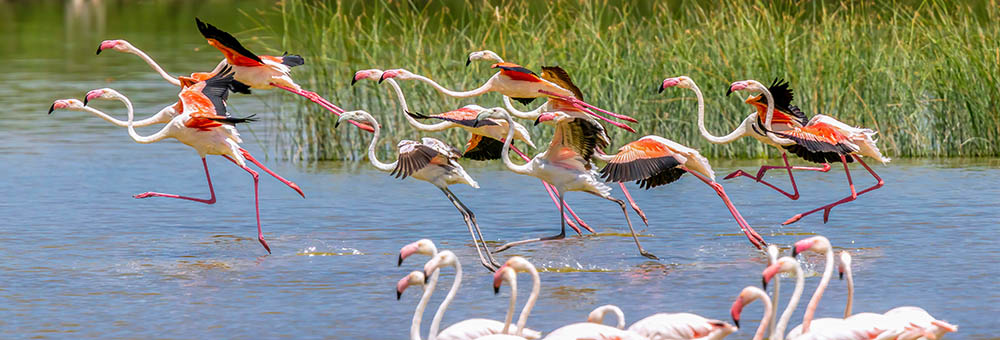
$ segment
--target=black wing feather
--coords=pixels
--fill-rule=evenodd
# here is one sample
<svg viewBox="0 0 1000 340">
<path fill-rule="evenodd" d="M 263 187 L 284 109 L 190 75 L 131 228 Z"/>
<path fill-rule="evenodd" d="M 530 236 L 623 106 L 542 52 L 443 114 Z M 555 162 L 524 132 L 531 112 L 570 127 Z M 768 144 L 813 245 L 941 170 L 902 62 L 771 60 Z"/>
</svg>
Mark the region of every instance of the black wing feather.
<svg viewBox="0 0 1000 340">
<path fill-rule="evenodd" d="M 480 161 L 483 161 L 500 159 L 504 143 L 490 137 L 482 136 L 480 140 L 475 147 L 465 152 L 462 157 L 463 158 Z"/>
<path fill-rule="evenodd" d="M 230 90 L 233 86 L 235 72 L 232 72 L 232 67 L 227 65 L 217 73 L 205 81 L 205 86 L 201 91 L 212 103 L 218 116 L 222 116 L 229 117 L 226 106 Z"/>
<path fill-rule="evenodd" d="M 244 47 L 235 37 L 230 34 L 202 21 L 198 18 L 195 19 L 199 30 L 205 39 L 213 39 L 230 48 L 241 55 L 249 58 L 261 63 L 264 63 L 258 56 Z"/>
</svg>

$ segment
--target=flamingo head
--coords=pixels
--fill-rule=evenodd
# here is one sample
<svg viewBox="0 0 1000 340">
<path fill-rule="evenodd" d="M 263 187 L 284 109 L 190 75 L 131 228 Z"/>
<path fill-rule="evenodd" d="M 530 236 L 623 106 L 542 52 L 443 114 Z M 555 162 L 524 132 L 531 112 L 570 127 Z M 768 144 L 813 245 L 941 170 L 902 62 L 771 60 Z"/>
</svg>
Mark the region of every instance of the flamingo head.
<svg viewBox="0 0 1000 340">
<path fill-rule="evenodd" d="M 831 245 L 828 239 L 823 236 L 815 236 L 797 241 L 794 245 L 792 256 L 795 257 L 800 253 L 807 251 L 812 251 L 818 253 L 824 253 L 830 250 Z"/>
<path fill-rule="evenodd" d="M 414 74 L 404 69 L 393 69 L 391 70 L 387 70 L 383 72 L 379 79 L 379 84 L 386 79 L 390 79 L 394 78 L 402 80 L 406 80 L 414 78 Z"/>
<path fill-rule="evenodd" d="M 472 61 L 486 60 L 499 62 L 503 62 L 503 59 L 498 56 L 495 52 L 488 50 L 479 51 L 471 52 L 468 57 L 466 64 L 466 67 L 470 65 Z"/>
<path fill-rule="evenodd" d="M 425 264 L 424 269 L 425 282 L 431 275 L 435 271 L 442 267 L 451 266 L 456 266 L 458 262 L 457 257 L 453 252 L 447 250 L 440 252 L 434 256 Z"/>
<path fill-rule="evenodd" d="M 421 271 L 414 271 L 409 274 L 398 281 L 396 289 L 397 300 L 401 299 L 401 294 L 410 286 L 415 285 L 419 286 L 423 286 L 425 282 L 425 274 Z"/>
<path fill-rule="evenodd" d="M 493 283 L 494 293 L 498 294 L 501 286 L 504 281 L 508 282 L 508 284 L 515 282 L 516 278 L 516 271 L 512 268 L 505 265 L 495 271 L 493 275 Z"/>
<path fill-rule="evenodd" d="M 473 127 L 479 127 L 478 122 L 490 119 L 505 119 L 510 116 L 509 112 L 505 109 L 500 107 L 495 107 L 488 109 L 477 106 L 480 111 L 476 118 L 477 124 Z M 467 108 L 470 106 L 466 106 Z"/>
<path fill-rule="evenodd" d="M 759 298 L 761 296 L 765 296 L 767 293 L 756 287 L 748 286 L 743 289 L 734 302 L 731 308 L 731 316 L 737 329 L 739 326 L 740 315 L 743 308 Z"/>
<path fill-rule="evenodd" d="M 124 40 L 103 40 L 96 52 L 97 56 L 104 50 L 109 49 L 113 49 L 120 52 L 128 52 L 132 47 L 130 43 Z"/>
<path fill-rule="evenodd" d="M 349 120 L 361 123 L 370 123 L 371 126 L 376 124 L 371 114 L 363 110 L 357 110 L 355 111 L 346 111 L 341 114 L 335 124 L 335 128 L 339 126 L 341 122 Z"/>
<path fill-rule="evenodd" d="M 798 262 L 795 258 L 786 256 L 778 259 L 776 262 L 768 266 L 762 273 L 762 285 L 765 290 L 766 288 L 767 284 L 773 277 L 779 273 L 784 273 L 795 272 L 795 268 L 798 266 Z"/>
<path fill-rule="evenodd" d="M 437 249 L 433 241 L 426 239 L 422 239 L 406 245 L 400 249 L 398 260 L 398 266 L 400 266 L 406 258 L 414 254 L 419 254 L 429 256 L 433 256 L 437 253 Z"/>
<path fill-rule="evenodd" d="M 86 104 L 76 99 L 60 99 L 53 102 L 49 109 L 48 114 L 50 114 L 55 110 L 59 109 L 78 110 L 82 110 Z"/>
<path fill-rule="evenodd" d="M 840 261 L 838 266 L 839 278 L 842 280 L 846 271 L 850 268 L 852 258 L 850 254 L 846 249 L 840 253 Z"/>
<path fill-rule="evenodd" d="M 679 77 L 666 78 L 658 89 L 658 93 L 662 93 L 663 90 L 670 87 L 676 87 L 688 89 L 692 88 L 694 83 L 689 77 L 685 76 L 677 76 Z"/>
<path fill-rule="evenodd" d="M 755 93 L 763 91 L 767 89 L 762 84 L 755 80 L 744 80 L 732 83 L 726 94 L 727 96 L 732 93 L 738 91 L 746 91 Z"/>
<path fill-rule="evenodd" d="M 550 124 L 554 122 L 555 122 L 558 117 L 558 116 L 557 112 L 544 112 L 539 115 L 536 119 L 534 123 L 536 126 L 541 123 L 545 123 Z"/>
<path fill-rule="evenodd" d="M 86 105 L 88 104 L 90 100 L 98 99 L 102 99 L 107 100 L 116 99 L 120 94 L 113 89 L 109 88 L 102 88 L 89 91 L 86 95 L 83 103 Z"/>
<path fill-rule="evenodd" d="M 504 266 L 513 268 L 517 272 L 537 272 L 536 268 L 527 260 L 519 256 L 515 256 L 510 258 L 505 262 Z"/>
<path fill-rule="evenodd" d="M 351 83 L 352 87 L 357 81 L 364 79 L 375 80 L 379 80 L 384 72 L 378 69 L 367 69 L 365 70 L 360 70 L 355 73 L 352 79 Z"/>
</svg>

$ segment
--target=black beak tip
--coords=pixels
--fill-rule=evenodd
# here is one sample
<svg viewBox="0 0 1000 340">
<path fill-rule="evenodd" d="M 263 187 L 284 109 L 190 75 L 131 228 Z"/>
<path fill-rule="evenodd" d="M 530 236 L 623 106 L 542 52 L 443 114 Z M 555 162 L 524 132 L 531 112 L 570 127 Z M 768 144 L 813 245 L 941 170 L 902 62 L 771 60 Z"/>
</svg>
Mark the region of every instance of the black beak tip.
<svg viewBox="0 0 1000 340">
<path fill-rule="evenodd" d="M 398 257 L 398 259 L 397 266 L 401 266 L 402 262 L 403 264 L 404 258 L 402 256 L 402 254 L 401 253 Z"/>
<path fill-rule="evenodd" d="M 739 324 L 739 320 L 734 318 L 733 320 L 736 327 L 738 328 L 740 327 Z"/>
<path fill-rule="evenodd" d="M 471 63 L 471 58 L 468 58 L 466 63 L 465 66 L 468 67 Z"/>
<path fill-rule="evenodd" d="M 795 258 L 797 258 L 798 253 L 799 254 L 796 249 L 793 249 L 792 257 Z"/>
<path fill-rule="evenodd" d="M 424 284 L 428 283 L 429 279 L 431 275 L 426 273 L 425 272 Z"/>
<path fill-rule="evenodd" d="M 534 121 L 533 125 L 536 126 L 540 123 L 540 116 Z"/>
<path fill-rule="evenodd" d="M 845 273 L 841 272 L 839 274 L 839 279 L 842 280 L 843 280 L 844 274 Z"/>
<path fill-rule="evenodd" d="M 733 92 L 731 87 L 729 88 L 728 88 L 726 92 L 726 96 L 728 96 Z"/>
<path fill-rule="evenodd" d="M 352 77 L 351 84 L 351 86 L 354 86 L 357 81 L 357 79 Z"/>
<path fill-rule="evenodd" d="M 767 285 L 768 281 L 767 283 L 767 279 L 762 277 L 762 287 L 765 291 L 767 287 Z"/>
<path fill-rule="evenodd" d="M 89 101 L 89 98 L 85 97 L 83 98 L 85 98 L 84 101 L 84 106 L 87 106 Z"/>
<path fill-rule="evenodd" d="M 661 83 L 657 88 L 657 93 L 662 93 L 664 89 L 664 88 Z"/>
<path fill-rule="evenodd" d="M 339 119 L 336 123 L 335 121 L 335 129 L 338 128 L 339 128 L 340 123 Z"/>
<path fill-rule="evenodd" d="M 496 296 L 499 292 L 500 288 L 498 287 L 494 287 L 494 293 Z"/>
<path fill-rule="evenodd" d="M 48 111 L 48 114 L 51 114 L 54 110 L 54 102 L 50 107 Z"/>
<path fill-rule="evenodd" d="M 401 299 L 402 292 L 398 290 L 396 290 L 397 301 Z"/>
<path fill-rule="evenodd" d="M 96 54 L 94 55 L 100 55 L 102 51 L 102 48 L 101 50 L 100 45 L 96 51 Z"/>
<path fill-rule="evenodd" d="M 378 83 L 381 84 L 385 79 L 384 74 L 381 76 L 380 77 Z"/>
</svg>

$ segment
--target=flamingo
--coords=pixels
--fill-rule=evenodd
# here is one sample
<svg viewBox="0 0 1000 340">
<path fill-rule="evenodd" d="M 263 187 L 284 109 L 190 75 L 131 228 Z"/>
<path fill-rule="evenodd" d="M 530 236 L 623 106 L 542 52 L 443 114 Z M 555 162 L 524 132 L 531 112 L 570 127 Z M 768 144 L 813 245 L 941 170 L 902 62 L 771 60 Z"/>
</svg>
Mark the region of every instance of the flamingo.
<svg viewBox="0 0 1000 340">
<path fill-rule="evenodd" d="M 852 127 L 827 115 L 816 115 L 805 124 L 786 124 L 775 129 L 772 125 L 772 118 L 775 99 L 767 88 L 755 80 L 733 82 L 730 88 L 730 92 L 742 90 L 760 92 L 768 99 L 766 117 L 762 128 L 758 119 L 753 128 L 761 128 L 763 133 L 755 131 L 755 137 L 771 145 L 791 151 L 806 160 L 819 163 L 831 162 L 839 159 L 844 166 L 851 192 L 850 196 L 840 200 L 794 216 L 785 221 L 783 225 L 794 223 L 803 217 L 821 210 L 824 210 L 824 223 L 828 222 L 829 214 L 833 207 L 856 199 L 858 195 L 880 188 L 885 182 L 862 160 L 860 156 L 871 157 L 886 165 L 891 159 L 882 155 L 872 137 L 877 133 L 871 129 Z M 877 181 L 875 185 L 860 191 L 855 190 L 847 163 L 857 160 Z M 802 123 L 806 115 L 798 114 L 798 123 Z M 790 102 L 791 95 L 786 83 L 784 88 L 788 93 L 787 97 Z M 799 112 L 797 108 L 788 108 Z M 782 86 L 771 86 L 778 89 Z M 760 107 L 759 103 L 754 105 Z"/>
<path fill-rule="evenodd" d="M 748 286 L 743 289 L 734 302 L 731 308 L 731 315 L 735 325 L 738 328 L 741 313 L 744 307 L 756 300 L 760 299 L 764 305 L 764 314 L 762 318 L 755 334 L 752 340 L 763 340 L 774 313 L 772 301 L 768 296 L 766 292 L 758 288 L 752 286 Z"/>
<path fill-rule="evenodd" d="M 437 139 L 425 137 L 419 142 L 408 140 L 403 140 L 398 143 L 398 159 L 390 164 L 379 161 L 375 152 L 375 148 L 380 136 L 380 129 L 376 120 L 370 113 L 362 110 L 343 112 L 334 126 L 338 126 L 343 120 L 358 121 L 374 126 L 374 132 L 368 150 L 369 160 L 376 169 L 389 173 L 397 178 L 405 178 L 411 176 L 416 179 L 428 182 L 439 188 L 458 210 L 462 214 L 473 240 L 482 264 L 488 269 L 494 270 L 499 266 L 493 258 L 487 246 L 472 211 L 447 187 L 454 184 L 466 184 L 474 188 L 479 188 L 478 184 L 464 169 L 456 160 L 461 156 L 455 148 Z M 485 258 L 480 248 L 481 241 L 486 253 Z"/>
<path fill-rule="evenodd" d="M 433 80 L 424 76 L 414 74 L 406 69 L 394 69 L 385 71 L 380 80 L 394 78 L 402 80 L 409 80 L 414 79 L 427 83 L 445 95 L 457 98 L 464 98 L 482 95 L 491 91 L 498 92 L 526 104 L 538 97 L 556 97 L 568 102 L 583 111 L 618 127 L 634 132 L 632 128 L 625 124 L 613 121 L 588 110 L 591 108 L 620 119 L 632 122 L 637 122 L 633 118 L 604 110 L 586 103 L 576 97 L 573 92 L 545 79 L 540 78 L 534 72 L 513 63 L 497 63 L 491 67 L 501 69 L 479 88 L 468 91 L 455 91 L 445 88 Z"/>
<path fill-rule="evenodd" d="M 302 65 L 306 62 L 300 55 L 265 56 L 259 56 L 248 50 L 232 35 L 196 18 L 196 23 L 200 32 L 210 45 L 214 46 L 224 54 L 226 63 L 232 66 L 236 73 L 235 79 L 255 89 L 265 89 L 278 88 L 304 97 L 320 105 L 337 116 L 345 111 L 314 92 L 303 90 L 290 76 L 290 68 Z M 369 132 L 373 132 L 373 128 L 357 122 L 350 122 L 355 126 Z"/>
<path fill-rule="evenodd" d="M 830 242 L 825 236 L 815 236 L 804 239 L 795 242 L 793 249 L 793 257 L 797 257 L 798 254 L 808 251 L 824 254 L 826 261 L 821 279 L 808 304 L 802 323 L 799 327 L 793 328 L 789 334 L 789 338 L 794 338 L 801 334 L 808 333 L 818 305 L 832 276 L 834 264 L 834 253 Z M 824 318 L 828 321 L 832 318 Z"/>
<path fill-rule="evenodd" d="M 403 293 L 408 287 L 414 285 L 423 286 L 424 291 L 417 306 L 412 319 L 410 330 L 410 340 L 421 340 L 420 334 L 420 327 L 423 313 L 436 285 L 438 277 L 438 272 L 436 271 L 431 275 L 431 279 L 428 281 L 423 271 L 414 271 L 409 274 L 400 280 L 397 284 L 396 292 L 397 300 L 400 300 Z"/>
<path fill-rule="evenodd" d="M 686 339 L 716 340 L 724 338 L 738 329 L 734 326 L 721 320 L 708 319 L 692 313 L 658 313 L 635 322 L 627 330 L 633 332 L 651 340 Z"/>
<path fill-rule="evenodd" d="M 804 285 L 804 276 L 802 268 L 796 259 L 792 257 L 785 256 L 780 258 L 775 262 L 768 266 L 762 273 L 762 284 L 766 290 L 767 283 L 779 273 L 794 273 L 796 277 L 796 284 L 792 294 L 787 305 L 774 329 L 772 329 L 772 333 L 769 339 L 774 340 L 782 340 L 784 337 L 784 331 L 801 297 Z"/>
<path fill-rule="evenodd" d="M 665 79 L 658 89 L 660 93 L 671 84 L 683 84 L 695 92 L 698 102 L 698 128 L 703 138 L 714 144 L 728 144 L 747 135 L 773 146 L 780 147 L 764 135 L 763 122 L 760 121 L 760 113 L 754 113 L 746 117 L 738 127 L 727 135 L 720 137 L 712 135 L 706 128 L 704 122 L 704 99 L 699 87 L 687 76 Z M 810 170 L 827 172 L 830 168 L 828 163 L 822 168 L 800 167 L 793 167 L 788 163 L 787 156 L 783 150 L 782 157 L 785 162 L 785 166 L 761 166 L 756 176 L 751 176 L 742 170 L 738 170 L 728 175 L 723 179 L 728 179 L 738 176 L 747 176 L 775 190 L 793 200 L 798 200 L 799 194 L 791 170 Z M 768 102 L 762 104 L 759 97 L 747 98 L 747 102 L 755 105 L 761 113 L 766 112 L 772 112 L 776 123 L 779 128 L 796 124 L 804 124 L 805 119 L 801 112 L 796 108 L 785 113 L 781 111 L 775 111 L 773 106 Z M 763 179 L 764 174 L 771 169 L 784 169 L 788 171 L 794 194 L 790 194 Z M 776 84 L 771 87 L 775 94 L 781 95 L 783 105 L 791 101 L 792 94 L 785 84 Z M 770 98 L 771 92 L 766 92 L 766 98 Z"/>
<path fill-rule="evenodd" d="M 514 256 L 507 260 L 504 265 L 494 273 L 494 292 L 497 293 L 502 282 L 507 282 L 511 284 L 512 294 L 510 305 L 506 318 L 505 325 L 501 333 L 488 335 L 475 338 L 485 340 L 517 340 L 528 339 L 525 334 L 527 318 L 536 302 L 540 291 L 540 278 L 536 268 L 530 262 L 523 258 L 518 256 Z M 516 272 L 527 272 L 532 275 L 533 284 L 532 291 L 528 299 L 519 315 L 516 334 L 507 334 L 509 326 L 513 316 L 514 298 L 516 291 Z M 533 332 L 530 336 L 536 336 Z M 536 334 L 540 337 L 540 333 Z"/>
<path fill-rule="evenodd" d="M 599 181 L 590 159 L 598 142 L 598 124 L 590 120 L 571 117 L 565 114 L 560 114 L 554 136 L 547 150 L 537 155 L 529 162 L 523 165 L 516 165 L 509 159 L 509 147 L 512 140 L 513 130 L 509 130 L 504 145 L 501 158 L 507 168 L 516 173 L 540 178 L 555 187 L 560 200 L 560 208 L 562 208 L 566 191 L 583 191 L 619 204 L 641 255 L 656 260 L 656 256 L 643 249 L 634 231 L 624 202 L 610 195 L 611 188 Z M 494 251 L 501 251 L 516 245 L 534 242 L 561 239 L 565 238 L 565 215 L 561 213 L 561 232 L 553 236 L 511 242 L 499 247 Z M 477 120 L 488 118 L 503 118 L 509 124 L 513 123 L 510 114 L 504 109 L 496 109 L 479 114 Z"/>
<path fill-rule="evenodd" d="M 626 324 L 623 311 L 617 306 L 608 304 L 610 305 L 604 305 L 596 308 L 588 314 L 587 322 L 602 324 L 606 314 L 611 313 L 616 317 L 616 329 L 625 329 Z"/>
<path fill-rule="evenodd" d="M 778 315 L 780 292 L 780 278 L 776 276 L 773 280 L 773 286 L 771 298 L 772 302 L 772 316 L 769 327 L 773 330 L 775 328 L 777 316 Z M 768 266 L 776 262 L 780 255 L 780 251 L 776 245 L 771 244 L 765 249 L 768 256 Z"/>
<path fill-rule="evenodd" d="M 88 102 L 94 98 L 88 98 L 90 94 L 101 95 L 102 91 L 91 91 L 83 102 L 76 99 L 62 99 L 61 109 L 77 111 L 86 111 L 114 125 L 121 127 L 127 127 L 129 122 L 117 119 L 100 110 L 87 106 Z M 165 123 L 173 119 L 177 114 L 173 104 L 163 109 L 152 116 L 141 120 L 133 122 L 133 126 L 142 127 Z M 50 115 L 56 108 L 56 104 L 54 101 L 48 112 Z"/>
<path fill-rule="evenodd" d="M 295 184 L 281 177 L 269 170 L 239 146 L 240 140 L 239 135 L 233 124 L 249 122 L 251 118 L 239 118 L 227 117 L 223 101 L 233 79 L 232 73 L 226 68 L 208 80 L 186 84 L 179 96 L 183 104 L 183 113 L 172 120 L 161 130 L 151 136 L 141 136 L 136 133 L 133 122 L 134 114 L 131 102 L 126 97 L 111 89 L 102 89 L 89 92 L 87 98 L 114 99 L 124 102 L 128 111 L 127 127 L 130 136 L 138 143 L 149 144 L 168 138 L 174 138 L 194 148 L 201 156 L 211 196 L 209 199 L 205 199 L 153 192 L 138 194 L 134 198 L 164 197 L 188 200 L 208 204 L 214 204 L 216 200 L 205 158 L 208 154 L 221 155 L 252 175 L 254 182 L 255 204 L 258 232 L 258 242 L 270 253 L 269 247 L 263 237 L 259 215 L 258 174 L 246 166 L 245 160 L 249 160 L 266 172 L 287 185 L 304 197 L 300 188 Z M 52 108 L 64 108 L 70 104 L 57 101 Z M 191 82 L 190 78 L 182 81 Z"/>
<path fill-rule="evenodd" d="M 434 132 L 456 127 L 464 129 L 472 134 L 468 144 L 468 148 L 461 157 L 477 160 L 498 159 L 500 154 L 501 141 L 506 133 L 507 126 L 505 121 L 499 120 L 491 120 L 478 125 L 473 122 L 476 115 L 486 109 L 476 105 L 469 105 L 460 109 L 433 116 L 427 116 L 411 113 L 401 89 L 395 79 L 386 79 L 393 89 L 410 125 L 419 130 L 429 132 Z M 352 86 L 359 80 L 365 79 L 374 80 L 380 79 L 384 71 L 376 69 L 357 70 L 352 80 Z M 535 147 L 527 130 L 522 125 L 515 123 L 515 138 L 524 142 L 533 148 Z M 591 228 L 579 218 L 567 204 L 566 208 L 573 217 L 587 230 L 593 232 Z M 417 120 L 416 117 L 441 119 L 445 121 L 433 124 L 425 124 Z M 543 180 L 543 184 L 554 204 L 558 203 L 552 188 Z M 522 152 L 512 145 L 513 150 L 525 160 L 528 158 Z M 570 225 L 579 235 L 581 231 L 571 220 Z"/>
<path fill-rule="evenodd" d="M 499 334 L 509 326 L 499 321 L 480 318 L 467 319 L 454 324 L 439 332 L 440 323 L 447 308 L 460 287 L 462 278 L 462 269 L 457 257 L 453 252 L 445 250 L 440 252 L 424 265 L 424 276 L 429 278 L 429 274 L 441 268 L 450 266 L 455 268 L 456 272 L 454 281 L 449 292 L 437 310 L 430 327 L 429 340 L 439 339 L 444 340 L 454 340 L 473 339 L 492 334 Z M 530 312 L 528 306 L 532 306 L 537 298 L 540 280 L 535 280 L 535 285 L 526 305 L 526 310 Z M 527 338 L 536 339 L 542 336 L 539 332 L 529 329 L 524 329 L 522 333 L 518 327 L 513 330 Z M 523 311 L 519 318 L 519 325 L 528 317 Z M 537 270 L 532 277 L 537 279 Z"/>
<path fill-rule="evenodd" d="M 610 182 L 623 182 L 635 181 L 642 187 L 648 189 L 667 184 L 677 180 L 685 173 L 690 173 L 714 189 L 723 201 L 750 242 L 759 249 L 767 245 L 764 240 L 745 220 L 736 209 L 720 184 L 714 181 L 714 173 L 707 159 L 696 150 L 659 136 L 651 135 L 641 138 L 620 148 L 617 154 L 610 156 L 597 156 L 609 162 L 601 171 L 601 177 Z M 661 88 L 677 86 L 683 88 L 697 88 L 687 77 L 667 78 Z"/>
</svg>

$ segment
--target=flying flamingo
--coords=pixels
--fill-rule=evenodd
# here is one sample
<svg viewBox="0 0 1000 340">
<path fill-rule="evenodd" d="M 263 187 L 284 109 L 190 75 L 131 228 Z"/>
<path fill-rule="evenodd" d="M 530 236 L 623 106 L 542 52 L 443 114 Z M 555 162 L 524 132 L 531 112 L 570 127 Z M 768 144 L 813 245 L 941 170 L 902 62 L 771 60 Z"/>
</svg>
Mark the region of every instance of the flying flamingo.
<svg viewBox="0 0 1000 340">
<path fill-rule="evenodd" d="M 512 295 L 504 327 L 501 333 L 488 335 L 480 337 L 475 337 L 475 339 L 490 340 L 518 340 L 527 339 L 523 333 L 525 329 L 528 316 L 536 302 L 540 291 L 540 278 L 536 268 L 529 262 L 521 257 L 515 256 L 508 259 L 503 266 L 494 273 L 494 279 L 493 284 L 495 293 L 497 293 L 502 282 L 507 282 L 511 285 Z M 531 293 L 528 300 L 519 314 L 516 334 L 508 334 L 508 329 L 512 320 L 514 304 L 514 295 L 516 292 L 516 272 L 529 272 L 532 276 L 533 284 Z"/>
<path fill-rule="evenodd" d="M 762 237 L 753 230 L 732 204 L 721 185 L 714 181 L 714 173 L 707 159 L 696 150 L 659 136 L 649 135 L 621 147 L 616 155 L 599 157 L 609 162 L 601 171 L 602 177 L 610 182 L 617 182 L 621 183 L 635 181 L 642 187 L 648 189 L 675 181 L 685 173 L 690 173 L 714 189 L 723 201 L 742 230 L 754 246 L 761 250 L 766 244 Z M 683 88 L 697 88 L 687 77 L 667 78 L 661 88 L 677 86 Z"/>
<path fill-rule="evenodd" d="M 414 74 L 408 70 L 402 69 L 385 70 L 381 79 L 387 79 L 394 78 L 402 80 L 414 79 L 427 83 L 445 95 L 457 98 L 464 98 L 482 95 L 491 91 L 495 91 L 519 101 L 526 103 L 538 97 L 556 97 L 568 102 L 585 112 L 618 127 L 634 132 L 628 125 L 610 120 L 593 112 L 589 107 L 617 118 L 632 122 L 637 121 L 630 117 L 610 112 L 588 104 L 574 97 L 574 93 L 567 89 L 561 87 L 550 81 L 539 77 L 531 71 L 518 65 L 510 63 L 497 63 L 492 66 L 500 70 L 484 84 L 476 89 L 468 91 L 453 91 L 445 88 L 430 78 Z"/>
<path fill-rule="evenodd" d="M 752 286 L 748 286 L 743 289 L 734 302 L 731 308 L 731 315 L 735 325 L 738 328 L 741 313 L 744 307 L 756 300 L 760 299 L 764 305 L 764 314 L 762 318 L 755 334 L 752 340 L 763 340 L 766 335 L 766 332 L 774 315 L 772 300 L 768 296 L 766 292 L 758 288 Z"/>
<path fill-rule="evenodd" d="M 455 340 L 474 339 L 488 335 L 501 333 L 508 325 L 496 320 L 479 318 L 467 319 L 454 324 L 439 332 L 440 323 L 448 306 L 454 298 L 461 284 L 462 276 L 462 269 L 457 257 L 453 252 L 445 250 L 440 252 L 424 265 L 424 276 L 429 278 L 428 274 L 443 267 L 454 267 L 456 271 L 453 284 L 447 295 L 437 310 L 430 327 L 429 340 L 439 339 L 444 340 Z M 527 338 L 535 339 L 541 336 L 539 332 L 529 329 L 525 329 L 522 334 L 519 327 L 515 331 Z M 538 294 L 537 289 L 533 289 L 526 306 L 533 306 Z M 527 315 L 522 311 L 519 321 L 519 326 L 522 319 L 526 321 Z M 539 287 L 541 280 L 535 280 L 535 287 Z M 531 308 L 526 308 L 529 313 Z M 537 272 L 533 277 L 537 278 Z"/>
<path fill-rule="evenodd" d="M 469 105 L 460 109 L 433 116 L 423 116 L 411 113 L 401 89 L 395 79 L 385 79 L 391 85 L 404 112 L 404 116 L 412 127 L 422 131 L 431 132 L 440 131 L 451 128 L 461 128 L 471 133 L 473 137 L 468 141 L 469 148 L 463 153 L 462 157 L 477 160 L 498 159 L 500 155 L 500 150 L 503 144 L 501 141 L 506 133 L 507 125 L 505 121 L 499 120 L 492 120 L 484 122 L 486 124 L 474 124 L 476 115 L 486 109 L 476 105 Z M 352 80 L 352 86 L 359 80 L 365 79 L 374 80 L 380 79 L 383 71 L 376 69 L 367 69 L 356 72 Z M 515 139 L 520 140 L 535 148 L 528 132 L 522 125 L 515 123 Z M 437 118 L 445 121 L 433 124 L 425 124 L 415 119 L 417 117 Z M 567 209 L 580 225 L 592 232 L 591 228 L 579 218 L 567 204 Z M 552 189 L 544 180 L 543 184 L 554 204 L 559 204 Z M 512 149 L 524 159 L 528 159 L 522 152 L 512 145 Z M 579 234 L 581 230 L 571 221 L 570 226 Z"/>
<path fill-rule="evenodd" d="M 616 329 L 625 329 L 626 325 L 624 314 L 622 310 L 617 306 L 608 304 L 610 305 L 604 305 L 596 308 L 588 314 L 587 322 L 602 324 L 606 314 L 611 313 L 616 317 Z"/>
<path fill-rule="evenodd" d="M 843 199 L 794 216 L 785 221 L 783 225 L 793 223 L 806 216 L 820 210 L 824 210 L 824 223 L 828 221 L 830 211 L 834 206 L 855 200 L 857 196 L 879 188 L 883 185 L 883 181 L 859 156 L 871 157 L 885 164 L 889 162 L 891 158 L 883 157 L 872 137 L 877 133 L 870 129 L 852 127 L 826 115 L 817 115 L 801 126 L 795 125 L 787 125 L 776 129 L 772 124 L 772 116 L 775 99 L 767 88 L 755 80 L 733 82 L 729 92 L 742 90 L 760 92 L 768 99 L 766 118 L 761 132 L 755 132 L 754 136 L 768 144 L 791 151 L 806 160 L 819 163 L 830 162 L 839 159 L 843 164 L 851 191 L 851 195 Z M 860 163 L 878 181 L 875 185 L 860 191 L 855 190 L 847 164 L 855 160 Z M 754 128 L 758 128 L 759 118 Z M 800 118 L 805 118 L 803 113 Z"/>
<path fill-rule="evenodd" d="M 163 193 L 149 192 L 135 195 L 134 198 L 163 197 L 183 199 L 208 204 L 215 203 L 215 196 L 205 158 L 209 154 L 220 155 L 231 161 L 251 174 L 254 180 L 255 202 L 259 242 L 270 253 L 269 247 L 264 239 L 260 224 L 258 190 L 258 174 L 246 166 L 245 161 L 249 160 L 265 171 L 295 190 L 304 197 L 300 188 L 295 184 L 282 178 L 265 167 L 239 146 L 240 140 L 238 132 L 231 124 L 250 122 L 253 119 L 227 117 L 223 100 L 233 78 L 228 69 L 224 69 L 215 76 L 207 80 L 185 86 L 179 96 L 183 104 L 183 113 L 175 118 L 166 126 L 155 134 L 148 136 L 141 136 L 136 133 L 133 124 L 134 114 L 131 102 L 118 92 L 110 89 L 103 89 L 92 91 L 87 95 L 87 99 L 114 99 L 124 102 L 128 110 L 128 133 L 137 143 L 148 144 L 168 138 L 174 138 L 194 148 L 201 156 L 211 195 L 210 199 L 203 199 Z M 57 101 L 52 108 L 64 108 L 70 104 Z"/>
<path fill-rule="evenodd" d="M 374 133 L 368 149 L 368 157 L 373 166 L 398 178 L 404 178 L 411 176 L 416 179 L 428 182 L 439 188 L 460 212 L 463 216 L 473 240 L 482 264 L 492 271 L 499 266 L 493 258 L 487 246 L 471 210 L 463 204 L 453 192 L 447 186 L 462 183 L 478 189 L 478 183 L 470 177 L 461 165 L 456 161 L 460 157 L 458 150 L 443 142 L 433 138 L 425 137 L 419 142 L 408 140 L 403 140 L 398 143 L 398 159 L 390 164 L 379 161 L 375 152 L 375 148 L 380 136 L 380 129 L 376 120 L 370 113 L 363 111 L 348 111 L 341 114 L 336 125 L 345 120 L 358 121 L 374 126 Z M 485 258 L 480 249 L 480 241 L 487 252 Z"/>
<path fill-rule="evenodd" d="M 561 209 L 567 191 L 583 191 L 619 204 L 622 210 L 629 228 L 641 254 L 647 258 L 656 259 L 655 255 L 644 250 L 640 244 L 633 228 L 624 202 L 610 195 L 611 188 L 599 181 L 590 159 L 598 142 L 598 124 L 590 120 L 570 117 L 562 113 L 558 119 L 554 136 L 547 150 L 537 155 L 529 162 L 523 165 L 516 165 L 509 159 L 509 147 L 512 140 L 513 130 L 508 131 L 501 158 L 507 168 L 516 173 L 540 178 L 555 187 L 560 200 Z M 561 213 L 561 232 L 553 236 L 511 242 L 499 247 L 494 251 L 501 251 L 513 246 L 532 242 L 561 239 L 565 237 L 565 215 Z M 504 109 L 481 113 L 477 119 L 494 118 L 504 118 L 509 124 L 513 123 L 511 116 Z"/>
</svg>

